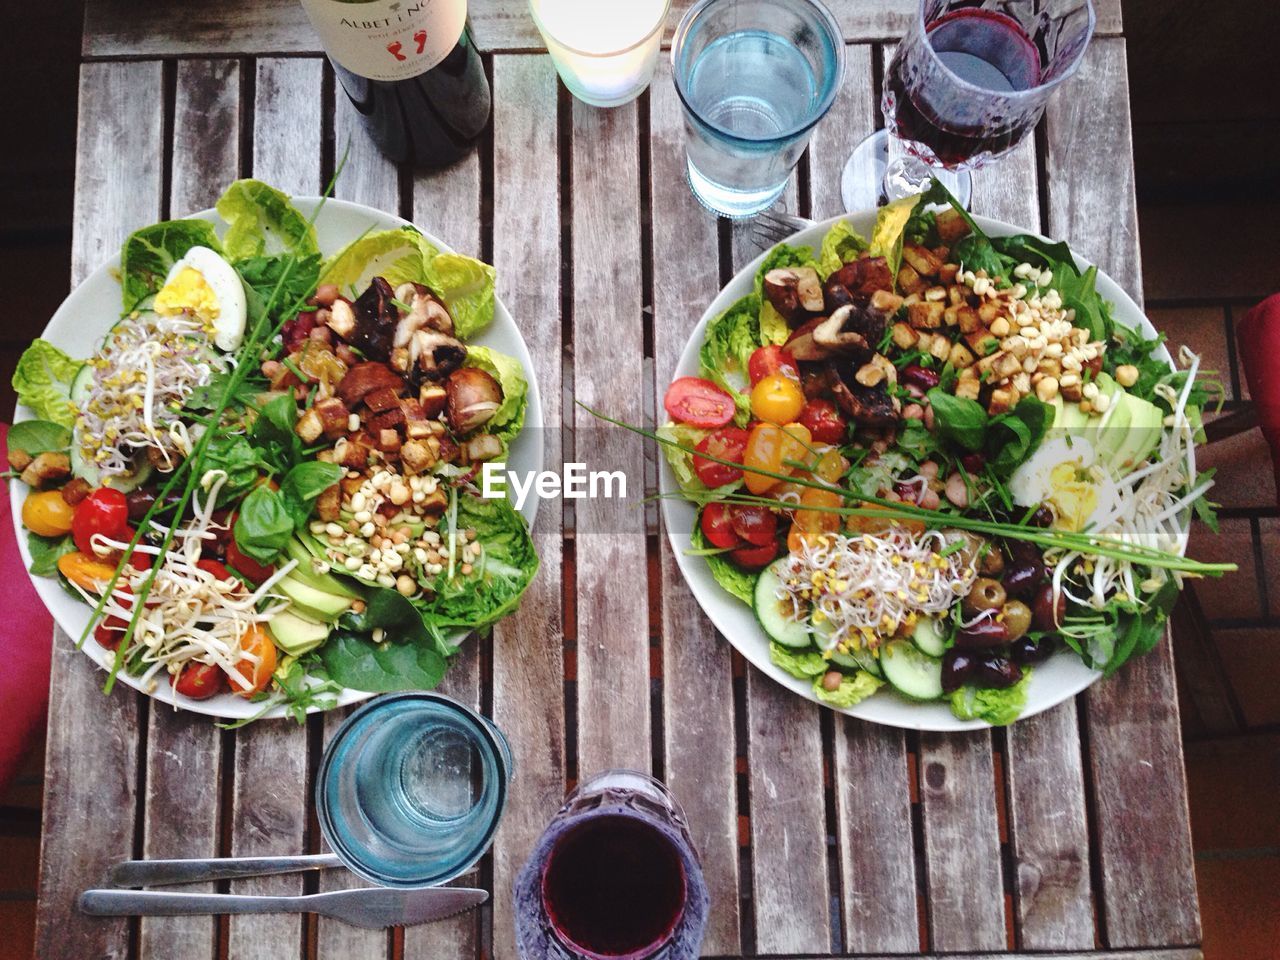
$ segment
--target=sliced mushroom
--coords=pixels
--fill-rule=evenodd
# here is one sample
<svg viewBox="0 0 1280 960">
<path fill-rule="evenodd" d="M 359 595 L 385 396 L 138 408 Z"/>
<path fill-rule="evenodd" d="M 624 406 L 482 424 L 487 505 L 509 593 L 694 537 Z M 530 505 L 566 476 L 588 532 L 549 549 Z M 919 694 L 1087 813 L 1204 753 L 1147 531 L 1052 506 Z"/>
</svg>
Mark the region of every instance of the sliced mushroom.
<svg viewBox="0 0 1280 960">
<path fill-rule="evenodd" d="M 764 295 L 783 318 L 790 324 L 803 319 L 806 314 L 820 313 L 824 307 L 822 283 L 816 271 L 810 267 L 782 267 L 767 271 L 762 284 Z"/>
<path fill-rule="evenodd" d="M 415 332 L 425 329 L 434 330 L 452 336 L 455 331 L 454 324 L 447 308 L 422 285 L 403 284 L 397 290 L 397 299 L 410 304 L 411 310 L 398 321 L 393 341 L 393 348 L 406 347 Z M 408 296 L 412 299 L 405 299 L 399 295 L 408 287 Z"/>
<path fill-rule="evenodd" d="M 502 441 L 494 435 L 488 434 L 479 434 L 467 441 L 463 446 L 463 452 L 468 462 L 476 462 L 494 459 L 502 455 L 503 449 Z"/>
<path fill-rule="evenodd" d="M 447 414 L 450 426 L 457 435 L 465 434 L 488 422 L 494 415 L 504 399 L 501 385 L 486 371 L 472 367 L 464 367 L 453 372 L 446 381 L 447 403 Z"/>
<path fill-rule="evenodd" d="M 466 346 L 456 338 L 434 330 L 423 329 L 415 331 L 408 345 L 408 363 L 410 367 L 415 366 L 427 380 L 441 380 L 460 368 L 466 356 Z"/>
<path fill-rule="evenodd" d="M 829 384 L 831 394 L 840 410 L 861 426 L 879 427 L 890 426 L 898 422 L 901 410 L 900 400 L 889 393 L 887 377 L 870 386 L 864 384 L 857 379 L 857 373 L 874 364 L 856 365 L 850 364 L 833 368 L 836 375 Z"/>
<path fill-rule="evenodd" d="M 828 318 L 813 328 L 813 340 L 816 346 L 825 351 L 827 356 L 844 355 L 862 355 L 872 350 L 872 346 L 865 335 L 857 329 L 858 324 L 851 322 L 860 319 L 860 313 L 854 305 L 846 305 L 838 309 Z"/>
<path fill-rule="evenodd" d="M 367 359 L 386 361 L 390 355 L 393 337 L 399 318 L 399 313 L 393 302 L 395 293 L 383 277 L 374 277 L 368 288 L 355 302 L 351 309 L 354 315 L 354 323 L 349 323 L 344 311 L 339 311 L 337 300 L 331 309 L 333 313 L 329 324 L 331 329 L 351 345 L 359 349 Z"/>
<path fill-rule="evenodd" d="M 344 299 L 336 299 L 328 312 L 327 323 L 330 329 L 340 337 L 346 339 L 350 338 L 356 329 L 356 317 L 350 302 Z"/>
</svg>

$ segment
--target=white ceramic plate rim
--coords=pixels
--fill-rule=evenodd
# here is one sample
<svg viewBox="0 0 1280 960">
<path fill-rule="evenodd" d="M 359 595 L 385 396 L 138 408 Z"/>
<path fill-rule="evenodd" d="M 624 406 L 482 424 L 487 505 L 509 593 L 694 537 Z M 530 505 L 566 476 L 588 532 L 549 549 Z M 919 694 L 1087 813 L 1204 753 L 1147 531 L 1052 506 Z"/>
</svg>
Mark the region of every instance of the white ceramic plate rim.
<svg viewBox="0 0 1280 960">
<path fill-rule="evenodd" d="M 813 694 L 811 683 L 791 676 L 770 661 L 767 638 L 749 606 L 726 592 L 714 579 L 704 559 L 687 555 L 697 511 L 693 505 L 678 496 L 679 486 L 664 456 L 659 478 L 664 522 L 679 567 L 696 599 L 713 624 L 756 668 L 795 693 L 832 710 Z M 922 703 L 907 699 L 886 686 L 869 699 L 840 712 L 872 722 L 907 729 L 938 731 L 959 731 L 989 727 L 984 721 L 956 719 L 945 701 Z M 1063 650 L 1035 669 L 1028 685 L 1028 700 L 1020 720 L 1051 708 L 1082 691 L 1102 675 L 1086 666 L 1073 652 Z M 707 323 L 753 289 L 753 277 L 768 251 L 764 252 L 735 275 L 709 306 L 690 336 L 673 376 L 698 375 L 698 356 Z M 1099 269 L 1096 289 L 1112 304 L 1116 321 L 1153 337 L 1156 331 L 1141 309 L 1116 282 Z M 846 220 L 865 237 L 870 235 L 877 214 L 873 210 L 832 217 L 798 232 L 783 242 L 817 249 L 825 233 L 835 222 Z M 973 217 L 987 235 L 1000 236 L 1023 233 L 1040 234 L 985 217 Z M 1155 354 L 1172 365 L 1169 351 L 1162 345 Z M 1076 255 L 1076 262 L 1083 271 L 1093 264 Z"/>
<path fill-rule="evenodd" d="M 96 269 L 67 296 L 51 319 L 42 336 L 76 358 L 89 357 L 120 313 L 120 285 L 115 276 L 119 263 L 118 253 Z M 525 429 L 511 446 L 507 469 L 523 472 L 542 470 L 543 450 L 541 441 L 542 411 L 533 362 L 517 325 L 500 298 L 496 298 L 493 324 L 469 341 L 515 356 L 522 363 L 528 383 Z M 412 224 L 401 218 L 358 203 L 328 198 L 315 223 L 323 255 L 332 255 L 368 229 L 383 230 Z M 154 691 L 144 690 L 138 679 L 122 671 L 118 681 L 172 707 L 226 719 L 242 719 L 256 715 L 263 707 L 227 692 L 201 702 L 175 693 L 163 680 Z M 55 578 L 31 577 L 32 584 L 59 626 L 74 642 L 88 625 L 91 609 L 68 594 Z M 10 482 L 10 499 L 17 539 L 26 568 L 32 561 L 21 521 L 21 505 L 28 492 L 24 483 Z M 104 671 L 109 670 L 114 654 L 89 637 L 81 649 Z M 335 706 L 342 706 L 368 699 L 373 693 L 343 689 Z M 295 197 L 292 203 L 307 216 L 322 201 L 315 197 Z M 531 496 L 521 511 L 532 528 L 539 500 Z M 226 229 L 223 222 L 212 209 L 190 215 L 216 223 L 221 233 Z M 33 412 L 20 404 L 15 411 L 15 423 L 34 418 Z M 452 252 L 451 246 L 426 231 L 421 232 L 441 251 Z M 95 317 L 86 329 L 76 329 L 81 317 Z M 282 707 L 274 707 L 266 717 L 286 715 Z"/>
</svg>

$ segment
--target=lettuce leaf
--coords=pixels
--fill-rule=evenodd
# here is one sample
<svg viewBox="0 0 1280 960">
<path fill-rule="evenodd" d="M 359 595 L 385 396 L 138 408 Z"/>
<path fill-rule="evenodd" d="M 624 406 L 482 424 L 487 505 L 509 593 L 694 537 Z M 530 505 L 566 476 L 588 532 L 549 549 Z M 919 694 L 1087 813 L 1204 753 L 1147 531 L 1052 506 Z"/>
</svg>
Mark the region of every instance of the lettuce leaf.
<svg viewBox="0 0 1280 960">
<path fill-rule="evenodd" d="M 374 276 L 383 276 L 393 287 L 404 282 L 427 283 L 426 261 L 436 255 L 438 251 L 419 231 L 409 225 L 389 230 L 365 234 L 328 259 L 322 266 L 319 284 L 333 283 L 347 291 L 363 292 Z"/>
<path fill-rule="evenodd" d="M 503 390 L 503 401 L 487 424 L 485 430 L 507 443 L 514 439 L 524 427 L 528 386 L 520 360 L 487 347 L 470 345 L 463 365 L 483 369 L 496 379 Z"/>
<path fill-rule="evenodd" d="M 837 271 L 846 263 L 856 259 L 858 254 L 868 249 L 868 242 L 854 231 L 847 221 L 838 221 L 829 229 L 821 244 L 818 261 L 818 272 L 824 280 Z"/>
<path fill-rule="evenodd" d="M 74 426 L 76 410 L 70 399 L 71 384 L 84 363 L 75 360 L 46 340 L 37 339 L 24 351 L 17 364 L 11 381 L 20 404 L 29 408 L 41 419 L 66 427 Z"/>
<path fill-rule="evenodd" d="M 750 605 L 754 603 L 754 588 L 758 574 L 747 572 L 738 567 L 721 554 L 707 554 L 706 559 L 712 575 L 727 592 Z M 696 521 L 691 536 L 691 546 L 694 551 L 706 550 L 709 546 L 699 524 Z"/>
<path fill-rule="evenodd" d="M 1031 670 L 1025 670 L 1022 679 L 1012 686 L 1004 689 L 981 689 L 966 685 L 951 693 L 950 703 L 953 714 L 961 720 L 982 720 L 994 726 L 1008 725 L 1019 717 L 1026 704 L 1028 686 Z"/>
<path fill-rule="evenodd" d="M 182 219 L 158 223 L 135 231 L 123 243 L 120 258 L 120 269 L 123 307 L 127 312 L 159 290 L 173 265 L 194 246 L 204 246 L 221 253 L 223 249 L 212 224 L 201 219 Z"/>
<path fill-rule="evenodd" d="M 425 260 L 426 273 L 425 282 L 444 302 L 452 315 L 457 336 L 464 340 L 487 327 L 494 317 L 496 272 L 493 267 L 474 258 L 452 253 L 441 253 Z"/>
<path fill-rule="evenodd" d="M 847 708 L 852 707 L 877 691 L 885 683 L 866 671 L 858 670 L 853 676 L 845 675 L 836 691 L 827 690 L 823 685 L 821 676 L 816 677 L 813 684 L 813 693 L 822 702 L 838 708 Z"/>
<path fill-rule="evenodd" d="M 722 499 L 742 486 L 741 479 L 717 488 L 707 488 L 698 476 L 693 466 L 693 453 L 671 444 L 679 444 L 685 447 L 694 447 L 711 432 L 687 424 L 671 422 L 657 428 L 656 435 L 671 442 L 659 444 L 675 475 L 684 497 L 700 505 L 710 501 Z"/>
<path fill-rule="evenodd" d="M 895 280 L 901 263 L 905 230 L 917 206 L 922 201 L 922 195 L 912 195 L 892 202 L 879 209 L 869 245 L 869 251 L 872 257 L 884 257 Z"/>
<path fill-rule="evenodd" d="M 762 296 L 764 276 L 773 269 L 784 267 L 808 266 L 818 269 L 820 264 L 814 258 L 812 249 L 808 247 L 795 247 L 782 243 L 773 247 L 762 262 L 756 273 L 754 280 L 754 291 L 757 296 Z"/>
<path fill-rule="evenodd" d="M 224 242 L 225 253 L 234 261 L 274 253 L 287 252 L 305 256 L 319 253 L 319 246 L 314 228 L 292 204 L 288 195 L 261 181 L 253 179 L 242 179 L 232 183 L 215 204 L 217 212 L 229 225 Z"/>
<path fill-rule="evenodd" d="M 766 342 L 761 334 L 761 298 L 759 294 L 752 294 L 739 300 L 718 317 L 709 322 L 700 353 L 700 374 L 730 392 L 737 406 L 735 421 L 744 427 L 750 418 L 749 380 L 747 372 L 747 365 L 752 352 Z"/>
<path fill-rule="evenodd" d="M 828 662 L 816 648 L 802 651 L 786 647 L 771 641 L 769 649 L 772 662 L 790 675 L 802 679 L 809 679 L 822 676 L 828 669 Z"/>
</svg>

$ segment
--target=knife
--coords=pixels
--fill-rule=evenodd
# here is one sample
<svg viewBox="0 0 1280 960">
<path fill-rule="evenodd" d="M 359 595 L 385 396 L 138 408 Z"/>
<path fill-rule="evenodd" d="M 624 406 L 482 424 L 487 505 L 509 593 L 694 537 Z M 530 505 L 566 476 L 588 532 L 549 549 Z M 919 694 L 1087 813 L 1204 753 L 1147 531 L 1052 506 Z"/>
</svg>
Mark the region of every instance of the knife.
<svg viewBox="0 0 1280 960">
<path fill-rule="evenodd" d="M 298 896 L 256 896 L 106 889 L 89 889 L 80 896 L 79 906 L 84 913 L 96 916 L 165 916 L 268 913 L 313 913 L 337 919 L 355 926 L 374 929 L 395 926 L 410 926 L 444 919 L 478 906 L 489 898 L 483 889 L 444 887 L 410 890 L 371 887 Z"/>
<path fill-rule="evenodd" d="M 104 886 L 131 887 L 188 883 L 281 874 L 338 867 L 342 864 L 334 853 L 284 857 L 259 857 L 161 860 L 131 860 L 118 863 L 109 870 Z"/>
</svg>

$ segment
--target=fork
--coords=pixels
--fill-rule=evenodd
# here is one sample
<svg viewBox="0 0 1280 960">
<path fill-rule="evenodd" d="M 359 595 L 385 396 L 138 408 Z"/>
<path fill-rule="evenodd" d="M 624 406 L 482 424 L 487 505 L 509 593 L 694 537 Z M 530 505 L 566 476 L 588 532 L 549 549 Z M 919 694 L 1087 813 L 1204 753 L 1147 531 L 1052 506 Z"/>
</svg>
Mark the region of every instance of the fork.
<svg viewBox="0 0 1280 960">
<path fill-rule="evenodd" d="M 753 240 L 761 249 L 766 249 L 813 225 L 814 221 L 792 215 L 780 209 L 772 208 L 762 211 L 751 223 L 751 235 Z"/>
</svg>

